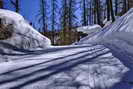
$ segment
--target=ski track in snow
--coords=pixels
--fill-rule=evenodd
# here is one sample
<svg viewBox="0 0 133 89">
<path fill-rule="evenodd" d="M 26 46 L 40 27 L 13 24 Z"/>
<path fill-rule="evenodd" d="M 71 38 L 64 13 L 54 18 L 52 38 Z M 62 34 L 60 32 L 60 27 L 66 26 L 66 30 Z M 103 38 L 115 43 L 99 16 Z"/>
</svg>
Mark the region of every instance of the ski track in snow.
<svg viewBox="0 0 133 89">
<path fill-rule="evenodd" d="M 54 81 L 64 81 L 58 84 L 58 88 L 56 89 L 72 88 L 77 89 L 77 87 L 81 87 L 83 89 L 82 87 L 85 87 L 88 89 L 90 87 L 94 88 L 99 86 L 98 83 L 96 85 L 91 82 L 95 82 L 91 80 L 91 78 L 99 76 L 102 80 L 103 79 L 105 78 L 106 82 L 107 82 L 111 83 L 110 79 L 108 82 L 107 78 L 112 76 L 113 75 L 118 75 L 119 73 L 123 74 L 127 71 L 121 63 L 115 58 L 114 58 L 110 52 L 110 50 L 104 47 L 99 45 L 93 46 L 82 46 L 62 47 L 58 47 L 50 48 L 43 51 L 47 52 L 48 53 L 41 53 L 42 52 L 42 50 L 38 50 L 38 52 L 33 52 L 33 54 L 29 54 L 34 58 L 29 57 L 30 60 L 25 59 L 21 61 L 17 61 L 22 58 L 21 57 L 17 60 L 12 62 L 6 63 L 2 63 L 1 62 L 0 67 L 5 66 L 7 66 L 5 68 L 0 71 L 0 88 L 3 89 L 21 89 L 19 88 L 26 89 L 36 89 L 36 87 L 44 87 L 38 89 L 52 89 L 56 86 L 56 82 Z M 114 82 L 118 82 L 119 78 L 118 76 L 115 76 L 111 78 Z M 94 76 L 88 72 L 91 71 L 95 70 L 97 70 L 93 73 L 98 75 Z M 115 71 L 116 73 L 108 75 L 108 74 L 109 69 L 111 71 Z M 100 87 L 109 87 L 112 85 L 104 85 L 100 84 Z M 84 82 L 84 76 L 88 77 L 89 76 L 90 76 L 90 80 L 89 78 Z M 63 75 L 61 74 L 66 74 L 57 78 L 55 78 L 59 75 Z M 117 65 L 116 69 L 114 69 L 114 65 Z M 100 65 L 101 69 L 96 69 Z M 102 74 L 101 68 L 102 70 L 106 70 Z M 38 55 L 39 51 L 41 54 L 38 57 Z M 73 83 L 67 84 L 68 81 Z M 56 56 L 61 55 L 60 58 Z M 56 57 L 52 57 L 53 54 Z M 99 71 L 99 75 L 97 72 L 96 71 Z M 74 73 L 78 72 L 76 75 Z M 39 83 L 41 82 L 45 85 Z M 50 51 L 50 54 L 49 52 L 46 51 Z M 34 54 L 38 53 L 37 54 L 37 55 Z M 97 78 L 96 81 L 98 81 Z M 65 86 L 64 84 L 66 82 Z M 44 84 L 46 83 L 48 83 L 48 84 Z M 104 62 L 107 61 L 109 62 Z M 83 81 L 82 79 L 83 76 Z M 72 79 L 75 78 L 74 80 Z M 64 80 L 59 80 L 62 79 Z M 63 87 L 65 88 L 60 88 Z"/>
</svg>

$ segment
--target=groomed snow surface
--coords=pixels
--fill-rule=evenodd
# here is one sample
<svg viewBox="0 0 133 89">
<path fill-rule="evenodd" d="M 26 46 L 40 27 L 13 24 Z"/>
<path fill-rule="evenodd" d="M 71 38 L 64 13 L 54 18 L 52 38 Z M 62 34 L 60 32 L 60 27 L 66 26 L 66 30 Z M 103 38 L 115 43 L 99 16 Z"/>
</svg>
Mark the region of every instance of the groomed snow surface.
<svg viewBox="0 0 133 89">
<path fill-rule="evenodd" d="M 133 21 L 133 8 L 128 13 L 121 17 L 114 23 L 102 29 L 97 26 L 90 27 L 83 27 L 88 34 L 88 36 L 82 39 L 77 43 L 79 45 L 61 46 L 52 46 L 49 39 L 41 35 L 36 31 L 25 21 L 23 17 L 13 12 L 6 10 L 0 10 L 0 18 L 3 25 L 7 27 L 8 30 L 12 30 L 12 35 L 9 39 L 0 40 L 0 81 L 0 89 L 133 89 L 133 76 L 132 78 L 133 70 L 133 41 L 133 25 L 132 27 Z M 94 33 L 90 37 L 89 33 Z M 8 27 L 11 23 L 11 27 L 9 29 Z M 83 28 L 79 28 L 81 32 Z M 96 31 L 90 31 L 94 29 Z M 97 28 L 101 31 L 96 30 Z"/>
</svg>

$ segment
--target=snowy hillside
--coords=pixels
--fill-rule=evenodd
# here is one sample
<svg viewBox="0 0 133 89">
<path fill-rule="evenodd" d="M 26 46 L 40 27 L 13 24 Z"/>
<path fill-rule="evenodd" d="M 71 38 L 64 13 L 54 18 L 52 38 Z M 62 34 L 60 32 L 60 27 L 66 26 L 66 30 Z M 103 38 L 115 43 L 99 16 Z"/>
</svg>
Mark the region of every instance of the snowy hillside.
<svg viewBox="0 0 133 89">
<path fill-rule="evenodd" d="M 2 24 L 6 27 L 5 31 L 11 32 L 7 30 L 12 30 L 12 35 L 9 36 L 5 39 L 0 40 L 0 62 L 1 60 L 0 67 L 0 89 L 133 89 L 133 80 L 132 73 L 133 75 L 132 48 L 132 34 L 133 12 L 133 8 L 125 15 L 119 19 L 113 24 L 90 36 L 83 38 L 78 44 L 80 45 L 62 46 L 50 46 L 50 40 L 47 38 L 42 36 L 29 25 L 24 21 L 23 17 L 13 12 L 4 10 L 0 10 L 0 17 L 2 20 Z M 8 29 L 8 25 L 12 24 L 10 29 Z"/>
</svg>

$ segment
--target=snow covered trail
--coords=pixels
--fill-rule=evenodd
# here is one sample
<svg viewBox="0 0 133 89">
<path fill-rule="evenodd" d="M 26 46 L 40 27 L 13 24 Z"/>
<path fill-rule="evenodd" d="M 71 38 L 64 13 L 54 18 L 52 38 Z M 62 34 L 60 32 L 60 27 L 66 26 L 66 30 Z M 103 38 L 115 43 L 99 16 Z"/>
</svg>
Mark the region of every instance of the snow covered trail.
<svg viewBox="0 0 133 89">
<path fill-rule="evenodd" d="M 124 15 L 118 19 L 112 24 L 104 28 L 98 33 L 94 35 L 91 36 L 93 37 L 88 36 L 82 39 L 81 39 L 79 43 L 77 43 L 78 45 L 85 44 L 96 44 L 103 45 L 108 48 L 109 48 L 111 52 L 113 55 L 114 56 L 118 58 L 120 62 L 124 64 L 123 65 L 129 68 L 129 70 L 124 76 L 121 81 L 127 81 L 131 83 L 132 85 L 133 83 L 133 75 L 132 77 L 133 73 L 133 8 L 131 9 Z M 113 89 L 133 89 L 133 86 L 128 85 L 128 83 L 123 83 L 121 82 L 117 85 L 121 85 L 121 88 L 120 88 L 117 86 L 113 87 Z"/>
<path fill-rule="evenodd" d="M 0 89 L 70 89 L 90 89 L 98 87 L 100 87 L 103 89 L 107 87 L 111 87 L 114 84 L 120 81 L 122 75 L 127 72 L 127 68 L 126 68 L 119 62 L 117 58 L 113 57 L 109 49 L 99 45 L 95 46 L 91 46 L 81 45 L 80 46 L 62 47 L 56 47 L 47 49 L 43 52 L 49 52 L 47 53 L 42 53 L 43 51 L 42 50 L 38 50 L 38 52 L 33 52 L 32 51 L 33 55 L 31 53 L 28 55 L 32 55 L 34 57 L 26 57 L 26 60 L 25 59 L 21 61 L 16 61 L 1 63 L 0 66 L 2 68 L 4 68 L 0 70 Z M 101 79 L 107 81 L 105 82 L 100 83 Z M 41 54 L 38 56 L 39 51 Z M 28 58 L 31 60 L 27 60 Z M 108 73 L 111 72 L 112 70 L 112 73 Z M 20 57 L 21 58 L 25 56 Z"/>
<path fill-rule="evenodd" d="M 102 30 L 95 33 L 94 34 L 83 39 L 78 43 L 76 43 L 80 45 L 62 46 L 51 46 L 51 42 L 48 38 L 43 36 L 36 31 L 25 21 L 23 17 L 13 12 L 6 10 L 0 10 L 0 22 L 1 20 L 0 29 L 1 34 L 0 37 L 0 89 L 133 89 L 132 82 L 133 84 L 133 80 L 132 73 L 133 75 L 132 60 L 132 52 L 133 54 L 132 47 L 133 42 L 132 39 L 132 27 L 133 9 L 126 14 L 113 24 L 107 27 Z M 10 35 L 5 34 L 6 31 Z M 125 30 L 123 29 L 128 28 Z"/>
</svg>

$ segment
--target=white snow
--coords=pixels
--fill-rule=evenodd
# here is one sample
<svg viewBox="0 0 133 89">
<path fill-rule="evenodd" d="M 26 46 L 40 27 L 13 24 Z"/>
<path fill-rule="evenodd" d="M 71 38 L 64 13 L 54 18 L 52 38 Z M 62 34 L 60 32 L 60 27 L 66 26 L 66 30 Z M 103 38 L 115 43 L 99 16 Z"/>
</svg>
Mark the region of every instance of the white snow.
<svg viewBox="0 0 133 89">
<path fill-rule="evenodd" d="M 11 25 L 9 29 L 10 30 L 12 30 L 12 37 L 9 38 L 5 40 L 0 40 L 0 42 L 6 44 L 14 46 L 18 48 L 25 49 L 30 49 L 45 48 L 49 47 L 51 44 L 50 40 L 42 35 L 33 28 L 26 22 L 22 16 L 14 12 L 8 10 L 4 10 L 0 9 L 0 17 L 3 25 L 6 26 Z M 3 46 L 5 45 L 1 45 L 0 43 L 0 46 L 4 47 Z"/>
<path fill-rule="evenodd" d="M 104 27 L 110 26 L 108 25 L 111 25 L 112 21 L 113 20 L 107 21 L 107 18 L 103 21 Z"/>
<path fill-rule="evenodd" d="M 95 35 L 102 30 L 102 27 L 99 25 L 96 24 L 94 25 L 85 26 L 77 28 L 78 33 L 79 32 L 82 32 L 88 34 L 88 36 L 81 39 L 79 42 L 73 43 L 73 45 L 77 44 L 81 45 L 82 44 L 86 44 L 87 43 L 88 44 L 87 40 L 94 36 Z"/>
<path fill-rule="evenodd" d="M 133 34 L 132 32 L 133 16 L 133 8 L 128 13 L 120 18 L 115 22 L 111 25 L 104 28 L 97 32 L 94 31 L 93 35 L 85 37 L 86 38 L 81 39 L 78 45 L 64 46 L 51 46 L 49 39 L 41 35 L 25 22 L 25 20 L 19 15 L 13 12 L 4 10 L 0 10 L 0 18 L 4 19 L 4 20 L 8 24 L 13 22 L 14 29 L 14 35 L 10 38 L 6 40 L 0 40 L 0 61 L 9 61 L 0 63 L 0 89 L 132 89 L 133 87 L 131 84 L 133 81 L 132 73 L 133 75 L 133 63 L 132 59 L 133 47 L 133 42 L 132 38 Z M 89 32 L 88 27 L 82 27 L 89 33 L 93 33 L 93 32 Z M 37 40 L 37 43 L 33 41 L 29 42 L 32 38 Z M 28 41 L 31 45 L 29 46 L 24 43 Z M 14 15 L 17 19 L 12 18 Z M 6 17 L 2 17 L 2 15 L 5 16 Z M 80 32 L 81 30 L 83 28 L 80 28 Z M 25 38 L 25 40 L 21 39 Z M 8 16 L 9 13 L 9 18 Z"/>
<path fill-rule="evenodd" d="M 133 36 L 133 9 L 130 10 L 130 11 L 123 16 L 119 18 L 119 19 L 109 26 L 102 29 L 102 31 L 90 38 L 91 37 L 87 37 L 81 40 L 79 43 L 83 43 L 90 44 L 90 43 L 95 44 L 100 44 L 104 45 L 112 50 L 116 52 L 117 51 L 118 54 L 117 54 L 119 57 L 124 55 L 125 57 L 122 58 L 129 61 L 130 61 L 131 64 L 130 65 L 133 63 L 133 59 L 132 61 L 133 55 L 133 38 L 132 40 Z M 117 49 L 118 49 L 120 50 L 116 50 Z"/>
<path fill-rule="evenodd" d="M 91 25 L 87 26 L 79 27 L 77 29 L 78 32 L 82 32 L 88 34 L 93 34 L 98 32 L 102 29 L 100 25 L 94 24 L 96 25 Z"/>
<path fill-rule="evenodd" d="M 0 67 L 4 67 L 0 72 L 0 88 L 3 89 L 21 89 L 19 88 L 26 89 L 33 89 L 37 87 L 39 87 L 39 89 L 52 89 L 57 86 L 57 89 L 62 89 L 62 87 L 67 88 L 74 88 L 74 89 L 79 86 L 82 89 L 86 87 L 87 87 L 87 89 L 90 87 L 94 88 L 99 87 L 105 88 L 106 87 L 110 87 L 114 85 L 120 81 L 123 75 L 129 71 L 129 69 L 123 65 L 120 61 L 111 54 L 109 49 L 105 48 L 106 47 L 99 45 L 91 46 L 83 45 L 85 46 L 80 45 L 80 46 L 55 47 L 44 50 L 33 51 L 32 53 L 28 53 L 28 55 L 32 55 L 33 56 L 26 57 L 26 55 L 19 56 L 21 55 L 17 54 L 15 56 L 19 55 L 18 58 L 19 61 L 15 61 L 3 63 L 0 64 Z M 50 55 L 55 55 L 51 58 Z M 103 81 L 102 83 L 98 81 Z"/>
</svg>

